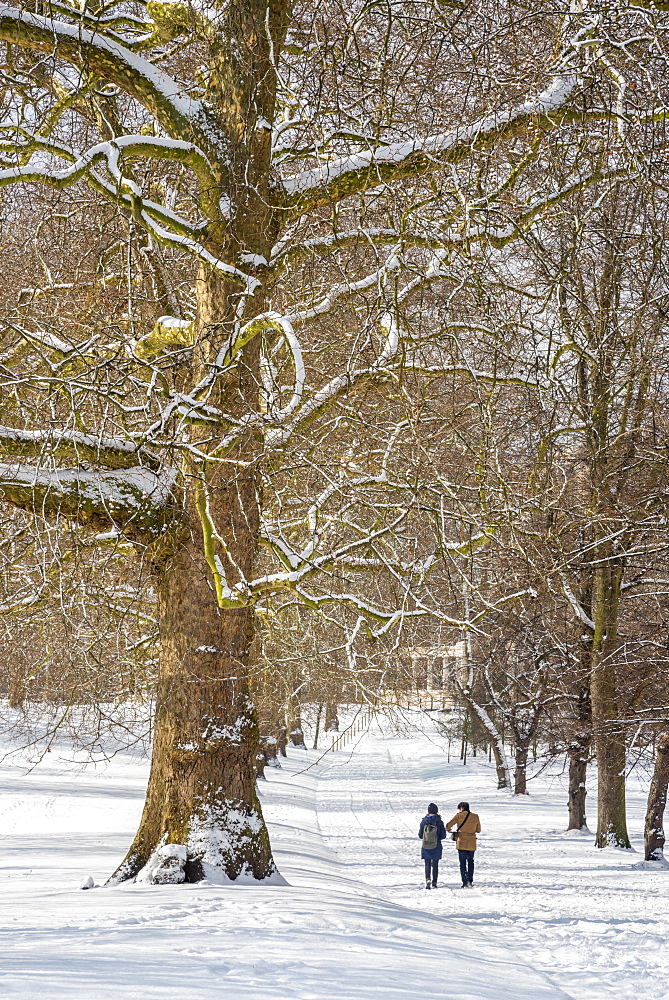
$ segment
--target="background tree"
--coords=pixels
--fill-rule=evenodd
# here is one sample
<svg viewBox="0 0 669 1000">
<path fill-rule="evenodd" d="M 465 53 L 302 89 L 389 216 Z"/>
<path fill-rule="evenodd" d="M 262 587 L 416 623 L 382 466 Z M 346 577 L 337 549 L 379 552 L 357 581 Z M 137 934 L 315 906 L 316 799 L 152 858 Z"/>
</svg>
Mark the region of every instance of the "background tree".
<svg viewBox="0 0 669 1000">
<path fill-rule="evenodd" d="M 462 9 L 430 3 L 382 7 L 232 0 L 206 14 L 186 4 L 24 7 L 0 7 L 5 93 L 0 185 L 43 185 L 70 207 L 87 188 L 124 237 L 104 227 L 94 302 L 102 295 L 106 265 L 123 260 L 127 306 L 116 322 L 103 308 L 85 331 L 75 313 L 52 323 L 37 309 L 23 326 L 8 316 L 4 379 L 14 394 L 3 405 L 3 446 L 13 457 L 0 471 L 0 490 L 8 503 L 47 516 L 59 515 L 131 541 L 153 571 L 160 619 L 160 662 L 151 774 L 141 828 L 116 878 L 151 877 L 154 881 L 272 875 L 274 866 L 254 787 L 258 735 L 248 681 L 255 614 L 281 592 L 316 610 L 340 604 L 355 618 L 352 633 L 384 634 L 404 617 L 427 617 L 437 609 L 407 596 L 407 579 L 425 579 L 429 567 L 412 524 L 418 488 L 407 458 L 400 460 L 405 378 L 453 376 L 482 385 L 518 385 L 517 358 L 501 371 L 471 370 L 477 344 L 469 340 L 453 365 L 433 343 L 437 289 L 457 291 L 469 272 L 465 261 L 479 246 L 508 247 L 571 192 L 613 181 L 629 166 L 566 155 L 563 187 L 547 189 L 543 147 L 552 133 L 571 149 L 593 139 L 592 122 L 629 118 L 639 130 L 638 149 L 652 141 L 654 122 L 663 120 L 663 17 L 654 6 L 584 5 L 528 14 L 525 5 Z M 380 564 L 392 583 L 374 582 L 371 599 L 349 584 Z M 138 312 L 133 275 L 139 257 L 154 288 Z M 68 237 L 82 224 L 81 207 L 62 222 L 59 250 L 74 256 Z M 183 866 L 160 853 L 166 842 L 187 845 Z M 625 104 L 619 66 L 634 74 L 633 99 Z M 441 528 L 436 551 L 464 545 Z M 10 215 L 20 210 L 20 195 L 6 195 Z M 341 459 L 333 476 L 331 444 Z"/>
</svg>

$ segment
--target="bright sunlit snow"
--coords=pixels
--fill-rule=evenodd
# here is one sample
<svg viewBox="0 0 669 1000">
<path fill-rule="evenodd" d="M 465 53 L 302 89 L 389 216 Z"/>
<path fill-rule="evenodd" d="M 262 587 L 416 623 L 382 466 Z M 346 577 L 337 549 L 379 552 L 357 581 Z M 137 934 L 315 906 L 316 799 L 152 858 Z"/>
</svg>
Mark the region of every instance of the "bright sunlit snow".
<svg viewBox="0 0 669 1000">
<path fill-rule="evenodd" d="M 90 1000 L 193 1000 L 252 996 L 261 1000 L 402 1000 L 441 996 L 450 1000 L 606 1000 L 662 1000 L 669 996 L 669 870 L 648 871 L 638 853 L 594 849 L 592 835 L 566 836 L 565 787 L 556 770 L 532 780 L 528 798 L 496 791 L 493 768 L 481 758 L 449 763 L 439 734 L 394 736 L 387 723 L 333 755 L 292 749 L 280 770 L 269 769 L 260 789 L 278 864 L 288 886 L 130 885 L 99 889 L 128 848 L 140 816 L 148 770 L 146 759 L 125 752 L 102 764 L 84 766 L 60 744 L 29 772 L 24 759 L 6 756 L 1 771 L 2 862 L 0 996 L 7 997 Z M 461 797 L 467 797 L 482 822 L 474 890 L 460 890 L 454 844 L 445 841 L 440 889 L 424 890 L 417 827 L 428 801 L 435 800 L 448 821 Z M 629 821 L 636 847 L 640 849 L 645 789 L 631 777 Z M 594 820 L 595 790 L 590 789 L 589 806 Z M 90 875 L 97 887 L 81 889 Z"/>
</svg>

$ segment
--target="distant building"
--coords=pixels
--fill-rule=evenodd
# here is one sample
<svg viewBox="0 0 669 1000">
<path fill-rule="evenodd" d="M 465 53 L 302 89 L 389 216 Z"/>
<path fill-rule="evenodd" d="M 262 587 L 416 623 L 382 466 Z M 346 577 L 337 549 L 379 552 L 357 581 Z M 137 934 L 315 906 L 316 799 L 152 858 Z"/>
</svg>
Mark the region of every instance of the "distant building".
<svg viewBox="0 0 669 1000">
<path fill-rule="evenodd" d="M 409 659 L 412 681 L 413 690 L 440 694 L 451 687 L 448 678 L 454 668 L 459 671 L 463 669 L 465 664 L 465 642 L 462 640 L 450 646 L 426 646 L 405 647 L 402 651 L 402 656 Z"/>
</svg>

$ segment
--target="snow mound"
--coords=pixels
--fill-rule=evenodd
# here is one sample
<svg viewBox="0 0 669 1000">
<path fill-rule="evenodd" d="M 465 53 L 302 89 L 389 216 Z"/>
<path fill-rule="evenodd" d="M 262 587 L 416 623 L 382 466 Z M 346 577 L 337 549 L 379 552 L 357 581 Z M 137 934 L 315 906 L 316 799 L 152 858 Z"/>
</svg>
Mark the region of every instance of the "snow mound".
<svg viewBox="0 0 669 1000">
<path fill-rule="evenodd" d="M 633 870 L 648 871 L 657 872 L 661 870 L 669 870 L 669 861 L 663 857 L 652 860 L 646 860 L 636 863 L 631 866 Z"/>
<path fill-rule="evenodd" d="M 175 844 L 170 843 L 159 846 L 147 864 L 137 875 L 136 881 L 157 885 L 178 884 L 185 882 L 185 866 L 187 858 L 187 849 L 185 845 Z"/>
</svg>

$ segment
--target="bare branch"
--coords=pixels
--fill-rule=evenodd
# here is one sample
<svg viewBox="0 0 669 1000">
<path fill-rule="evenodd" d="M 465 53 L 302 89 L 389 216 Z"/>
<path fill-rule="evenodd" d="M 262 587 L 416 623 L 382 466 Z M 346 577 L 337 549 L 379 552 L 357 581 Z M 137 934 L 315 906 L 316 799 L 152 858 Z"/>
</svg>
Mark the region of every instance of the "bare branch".
<svg viewBox="0 0 669 1000">
<path fill-rule="evenodd" d="M 406 142 L 398 142 L 336 159 L 321 167 L 312 168 L 282 180 L 283 196 L 287 208 L 294 214 L 319 205 L 330 205 L 380 183 L 391 183 L 407 176 L 430 173 L 449 163 L 456 164 L 524 132 L 549 132 L 564 124 L 611 117 L 612 113 L 605 109 L 584 112 L 568 106 L 569 99 L 577 93 L 578 79 L 572 72 L 555 78 L 543 93 L 515 108 L 488 115 L 463 128 L 456 128 L 447 132 Z"/>
<path fill-rule="evenodd" d="M 135 443 L 118 438 L 112 438 L 65 429 L 27 430 L 0 425 L 0 444 L 5 454 L 22 455 L 38 455 L 48 450 L 48 454 L 88 461 L 114 469 L 131 468 L 136 466 L 139 458 L 146 467 L 156 470 L 160 467 L 159 458 L 147 452 Z"/>
<path fill-rule="evenodd" d="M 211 141 L 220 142 L 222 138 L 209 122 L 203 104 L 184 95 L 175 80 L 147 60 L 132 52 L 119 42 L 107 37 L 98 30 L 94 32 L 77 24 L 70 24 L 5 5 L 0 5 L 0 39 L 51 55 L 55 55 L 77 66 L 85 65 L 88 70 L 122 89 L 146 108 L 169 133 L 179 138 L 191 135 L 202 145 L 207 146 Z"/>
</svg>

